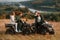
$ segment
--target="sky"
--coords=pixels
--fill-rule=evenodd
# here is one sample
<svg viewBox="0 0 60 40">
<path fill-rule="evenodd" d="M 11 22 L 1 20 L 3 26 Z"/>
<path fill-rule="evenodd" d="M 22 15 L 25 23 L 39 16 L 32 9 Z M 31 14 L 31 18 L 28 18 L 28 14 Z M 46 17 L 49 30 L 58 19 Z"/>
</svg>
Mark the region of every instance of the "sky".
<svg viewBox="0 0 60 40">
<path fill-rule="evenodd" d="M 0 2 L 16 2 L 27 1 L 31 1 L 29 0 L 0 0 Z"/>
</svg>

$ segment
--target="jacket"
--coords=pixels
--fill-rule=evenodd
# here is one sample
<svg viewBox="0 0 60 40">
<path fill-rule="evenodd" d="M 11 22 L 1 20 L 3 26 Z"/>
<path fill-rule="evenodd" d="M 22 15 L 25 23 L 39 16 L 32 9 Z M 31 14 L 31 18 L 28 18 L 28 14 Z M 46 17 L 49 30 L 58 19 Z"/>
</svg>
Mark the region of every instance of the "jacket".
<svg viewBox="0 0 60 40">
<path fill-rule="evenodd" d="M 42 15 L 40 15 L 41 19 L 40 22 L 41 24 L 44 23 L 44 19 Z M 35 16 L 35 23 L 39 23 L 38 22 L 37 19 L 38 21 L 38 16 Z"/>
</svg>

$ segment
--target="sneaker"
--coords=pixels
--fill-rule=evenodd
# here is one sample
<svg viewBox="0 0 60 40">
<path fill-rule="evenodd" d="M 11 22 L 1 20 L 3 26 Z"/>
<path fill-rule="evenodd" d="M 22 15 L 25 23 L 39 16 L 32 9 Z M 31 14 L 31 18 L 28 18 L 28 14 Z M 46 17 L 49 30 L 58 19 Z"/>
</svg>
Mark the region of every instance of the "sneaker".
<svg viewBox="0 0 60 40">
<path fill-rule="evenodd" d="M 20 29 L 19 32 L 22 32 Z"/>
<path fill-rule="evenodd" d="M 14 31 L 19 32 L 17 30 Z"/>
</svg>

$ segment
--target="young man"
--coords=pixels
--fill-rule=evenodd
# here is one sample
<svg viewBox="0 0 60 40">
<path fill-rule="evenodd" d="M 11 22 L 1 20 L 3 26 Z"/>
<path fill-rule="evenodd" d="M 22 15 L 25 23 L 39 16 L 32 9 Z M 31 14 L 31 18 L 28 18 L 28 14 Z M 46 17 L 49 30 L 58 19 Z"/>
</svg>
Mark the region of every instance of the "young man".
<svg viewBox="0 0 60 40">
<path fill-rule="evenodd" d="M 41 27 L 41 25 L 44 21 L 43 17 L 42 16 L 39 11 L 36 11 L 35 14 L 35 24 L 37 33 L 39 33 L 39 31 Z"/>
<path fill-rule="evenodd" d="M 17 12 L 16 11 L 15 19 L 18 24 L 17 27 L 18 32 L 22 32 L 21 29 L 22 25 L 21 16 L 24 14 Z"/>
</svg>

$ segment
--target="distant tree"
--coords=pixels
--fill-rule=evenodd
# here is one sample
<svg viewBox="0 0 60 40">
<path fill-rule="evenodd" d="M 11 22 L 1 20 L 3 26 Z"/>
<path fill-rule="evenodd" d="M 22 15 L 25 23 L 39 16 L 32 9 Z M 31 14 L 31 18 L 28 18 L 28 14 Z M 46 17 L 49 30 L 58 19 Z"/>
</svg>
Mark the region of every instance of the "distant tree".
<svg viewBox="0 0 60 40">
<path fill-rule="evenodd" d="M 4 10 L 6 11 L 10 11 L 14 9 L 13 7 L 9 7 Z"/>
<path fill-rule="evenodd" d="M 6 19 L 6 14 L 7 14 L 4 10 L 2 14 L 3 19 Z"/>
<path fill-rule="evenodd" d="M 26 7 L 25 8 L 21 8 L 17 9 L 25 13 L 29 11 L 30 10 Z"/>
<path fill-rule="evenodd" d="M 15 6 L 20 6 L 19 3 L 16 3 Z"/>
</svg>

